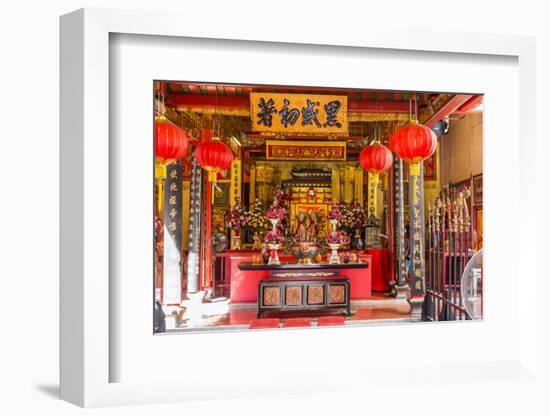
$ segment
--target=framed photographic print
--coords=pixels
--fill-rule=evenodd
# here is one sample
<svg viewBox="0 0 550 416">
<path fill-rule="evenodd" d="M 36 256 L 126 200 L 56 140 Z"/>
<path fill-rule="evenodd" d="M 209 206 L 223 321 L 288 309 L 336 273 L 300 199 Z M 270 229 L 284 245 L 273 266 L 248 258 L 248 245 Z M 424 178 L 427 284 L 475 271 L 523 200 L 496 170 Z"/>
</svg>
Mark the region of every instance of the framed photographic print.
<svg viewBox="0 0 550 416">
<path fill-rule="evenodd" d="M 214 195 L 213 204 L 218 207 L 227 207 L 229 202 L 230 182 L 228 181 L 217 181 L 214 187 Z"/>
<path fill-rule="evenodd" d="M 534 39 L 522 37 L 440 32 L 428 36 L 391 25 L 362 27 L 360 33 L 344 22 L 326 33 L 301 25 L 273 31 L 265 20 L 261 27 L 249 21 L 246 36 L 235 32 L 231 19 L 206 27 L 201 21 L 179 14 L 85 9 L 63 16 L 61 23 L 61 398 L 84 407 L 342 391 L 365 392 L 387 401 L 393 398 L 397 380 L 418 380 L 413 389 L 402 389 L 403 403 L 411 403 L 421 391 L 445 392 L 448 384 L 434 386 L 430 374 L 451 372 L 455 383 L 501 383 L 504 373 L 513 383 L 533 376 L 537 326 L 509 324 L 536 313 L 536 303 L 529 294 L 538 277 L 533 252 L 525 244 L 515 247 L 518 255 L 499 261 L 509 253 L 509 238 L 530 241 L 537 216 L 519 216 L 528 209 L 518 186 L 511 187 L 501 177 L 517 177 L 521 187 L 529 186 L 527 176 L 538 142 L 531 123 L 511 102 L 534 106 Z M 361 217 L 361 208 L 353 204 L 363 189 L 360 155 L 377 122 L 391 123 L 394 129 L 418 122 L 429 137 L 432 124 L 454 112 L 479 113 L 482 101 L 483 111 L 484 245 L 482 319 L 466 319 L 455 278 L 452 289 L 438 299 L 456 307 L 452 314 L 433 301 L 435 275 L 418 262 L 413 286 L 399 285 L 404 297 L 373 297 L 368 276 L 375 270 L 368 252 L 360 263 L 342 264 L 322 254 L 314 215 L 290 227 L 288 189 L 304 187 L 350 208 L 354 220 Z M 223 225 L 234 240 L 246 229 L 248 221 L 268 220 L 264 251 L 229 250 L 223 236 L 213 236 L 213 224 L 221 226 L 218 208 L 228 193 L 212 191 L 212 184 L 230 177 L 229 193 L 240 192 L 247 206 Z M 306 142 L 312 139 L 338 145 L 277 147 L 278 159 L 269 159 L 264 147 L 267 140 Z M 259 287 L 277 287 L 268 297 L 278 310 L 257 316 Z M 412 261 L 420 261 L 424 235 L 412 232 Z M 344 232 L 353 236 L 362 223 L 357 220 L 349 230 L 339 227 L 332 236 L 345 246 Z M 424 200 L 419 199 L 407 214 L 420 227 Z M 303 311 L 299 296 L 313 287 L 317 300 Z M 231 178 L 231 163 L 240 159 L 245 176 Z M 521 218 L 521 226 L 511 231 L 499 226 L 510 218 Z M 269 202 L 262 212 L 255 210 L 251 197 Z M 423 103 L 411 124 L 409 110 L 413 102 Z M 466 259 L 475 248 L 465 247 L 453 257 Z M 264 173 L 273 170 L 270 180 L 254 174 L 261 165 Z M 317 13 L 320 24 L 329 25 L 331 17 Z M 518 285 L 519 259 L 526 284 Z M 175 147 L 164 141 L 172 134 L 179 139 Z M 178 162 L 184 153 L 194 155 L 188 163 Z M 211 295 L 229 293 L 223 300 Z"/>
</svg>

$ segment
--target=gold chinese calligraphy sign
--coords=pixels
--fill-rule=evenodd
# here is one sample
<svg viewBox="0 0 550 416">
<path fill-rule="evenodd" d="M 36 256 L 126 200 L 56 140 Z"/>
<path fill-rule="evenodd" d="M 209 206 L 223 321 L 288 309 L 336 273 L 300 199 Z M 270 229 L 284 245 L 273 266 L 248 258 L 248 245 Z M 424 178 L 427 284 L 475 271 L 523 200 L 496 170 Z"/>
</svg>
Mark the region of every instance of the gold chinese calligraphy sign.
<svg viewBox="0 0 550 416">
<path fill-rule="evenodd" d="M 348 135 L 348 124 L 347 113 L 348 109 L 347 96 L 331 95 L 299 94 L 273 93 L 265 93 L 251 92 L 250 97 L 252 131 L 280 133 L 298 133 L 335 134 Z"/>
<path fill-rule="evenodd" d="M 321 161 L 346 161 L 346 142 L 342 141 L 337 142 L 333 141 L 304 141 L 274 140 L 266 140 L 266 159 L 271 160 L 297 160 L 308 161 L 312 160 Z"/>
</svg>

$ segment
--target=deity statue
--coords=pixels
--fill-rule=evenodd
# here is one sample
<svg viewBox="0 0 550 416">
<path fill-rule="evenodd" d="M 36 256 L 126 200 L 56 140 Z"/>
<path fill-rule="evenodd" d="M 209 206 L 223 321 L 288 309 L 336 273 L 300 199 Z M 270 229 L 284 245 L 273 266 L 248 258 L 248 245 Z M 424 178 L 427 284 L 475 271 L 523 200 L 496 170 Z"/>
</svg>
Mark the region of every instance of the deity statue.
<svg viewBox="0 0 550 416">
<path fill-rule="evenodd" d="M 309 211 L 310 223 L 310 224 L 308 228 L 308 233 L 307 237 L 308 241 L 314 242 L 317 240 L 318 230 L 316 222 L 316 217 L 315 213 L 311 210 Z"/>
<path fill-rule="evenodd" d="M 308 235 L 308 231 L 306 223 L 306 213 L 302 212 L 299 212 L 297 220 L 298 220 L 298 224 L 296 228 L 295 235 L 296 241 L 300 242 L 304 242 L 307 241 Z"/>
</svg>

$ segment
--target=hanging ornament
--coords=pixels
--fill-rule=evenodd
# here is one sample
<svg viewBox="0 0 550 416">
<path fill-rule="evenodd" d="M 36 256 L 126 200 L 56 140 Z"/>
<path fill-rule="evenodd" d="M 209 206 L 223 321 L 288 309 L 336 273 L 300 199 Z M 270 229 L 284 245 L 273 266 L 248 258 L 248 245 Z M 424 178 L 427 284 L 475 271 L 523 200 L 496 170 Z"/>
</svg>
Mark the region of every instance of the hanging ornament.
<svg viewBox="0 0 550 416">
<path fill-rule="evenodd" d="M 174 162 L 183 157 L 187 153 L 189 141 L 186 132 L 165 118 L 165 115 L 159 115 L 155 117 L 155 157 L 158 162 L 166 165 Z"/>
<path fill-rule="evenodd" d="M 375 143 L 367 146 L 362 150 L 359 157 L 359 161 L 362 168 L 370 173 L 377 174 L 384 173 L 392 166 L 393 158 L 391 151 L 385 146 L 379 143 Z"/>
<path fill-rule="evenodd" d="M 156 115 L 154 120 L 155 126 L 155 177 L 157 181 L 158 189 L 158 203 L 159 216 L 163 209 L 164 181 L 166 178 L 166 166 L 178 160 L 186 155 L 188 148 L 189 140 L 185 131 L 168 120 L 164 115 L 165 87 L 165 83 L 160 83 L 159 88 L 158 107 L 160 114 Z"/>
<path fill-rule="evenodd" d="M 414 118 L 410 123 L 397 131 L 390 139 L 389 145 L 391 150 L 399 156 L 399 157 L 410 165 L 410 174 L 413 180 L 413 201 L 416 202 L 417 195 L 416 188 L 416 181 L 417 177 L 420 173 L 420 165 L 423 161 L 431 156 L 435 152 L 437 145 L 437 138 L 434 132 L 429 128 L 419 123 Z"/>
<path fill-rule="evenodd" d="M 218 173 L 229 168 L 233 159 L 233 153 L 229 147 L 218 139 L 212 138 L 213 130 L 207 129 L 203 129 L 201 132 L 201 142 L 196 146 L 195 153 L 197 164 L 210 173 L 209 174 L 208 178 L 211 183 L 215 183 L 217 178 Z"/>
<path fill-rule="evenodd" d="M 437 137 L 432 129 L 419 123 L 416 117 L 411 117 L 410 123 L 401 128 L 390 138 L 389 145 L 390 149 L 406 162 L 410 164 L 410 174 L 413 180 L 413 199 L 416 203 L 416 179 L 420 172 L 420 164 L 435 152 L 437 145 Z M 416 97 L 415 99 L 415 107 L 416 105 Z"/>
</svg>

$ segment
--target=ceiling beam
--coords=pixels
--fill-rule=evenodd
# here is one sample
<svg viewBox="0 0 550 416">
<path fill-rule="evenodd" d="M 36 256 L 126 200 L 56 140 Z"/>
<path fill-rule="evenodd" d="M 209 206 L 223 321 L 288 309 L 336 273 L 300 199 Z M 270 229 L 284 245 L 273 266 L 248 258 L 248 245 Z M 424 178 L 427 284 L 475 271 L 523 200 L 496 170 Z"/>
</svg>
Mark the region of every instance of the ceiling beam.
<svg viewBox="0 0 550 416">
<path fill-rule="evenodd" d="M 219 96 L 191 94 L 173 94 L 167 97 L 167 104 L 172 107 L 178 109 L 204 108 L 237 109 L 250 109 L 250 101 L 248 97 L 242 96 Z M 360 113 L 409 113 L 409 105 L 408 101 L 383 101 L 361 100 L 348 100 L 348 111 Z"/>
<path fill-rule="evenodd" d="M 478 96 L 473 96 L 458 108 L 454 113 L 459 114 L 467 113 L 467 112 L 471 111 L 477 107 L 481 104 L 483 100 L 483 96 L 481 95 L 476 95 Z"/>
<path fill-rule="evenodd" d="M 426 120 L 423 124 L 431 128 L 434 124 L 448 116 L 454 112 L 470 99 L 473 95 L 456 95 L 452 98 L 444 105 Z"/>
</svg>

